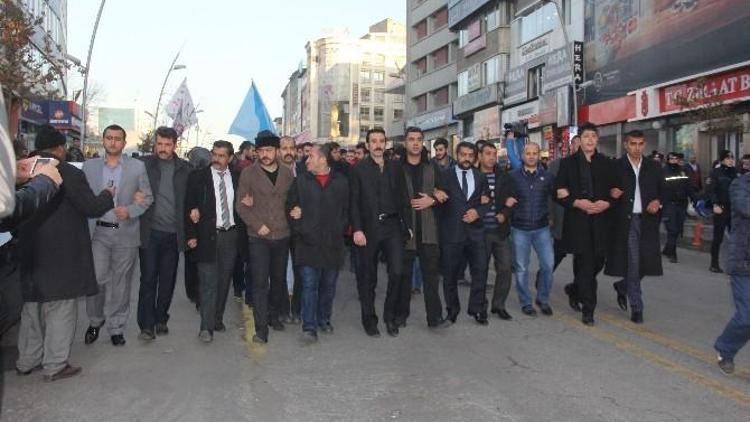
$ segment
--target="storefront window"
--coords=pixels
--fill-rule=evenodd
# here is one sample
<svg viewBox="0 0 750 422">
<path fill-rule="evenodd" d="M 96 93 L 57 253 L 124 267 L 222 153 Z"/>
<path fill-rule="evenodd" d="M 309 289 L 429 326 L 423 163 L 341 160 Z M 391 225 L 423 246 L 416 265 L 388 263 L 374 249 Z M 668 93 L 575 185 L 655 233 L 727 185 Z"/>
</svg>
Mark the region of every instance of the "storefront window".
<svg viewBox="0 0 750 422">
<path fill-rule="evenodd" d="M 698 149 L 698 129 L 696 124 L 688 124 L 681 126 L 674 131 L 674 152 L 683 153 L 687 158 L 695 156 Z"/>
</svg>

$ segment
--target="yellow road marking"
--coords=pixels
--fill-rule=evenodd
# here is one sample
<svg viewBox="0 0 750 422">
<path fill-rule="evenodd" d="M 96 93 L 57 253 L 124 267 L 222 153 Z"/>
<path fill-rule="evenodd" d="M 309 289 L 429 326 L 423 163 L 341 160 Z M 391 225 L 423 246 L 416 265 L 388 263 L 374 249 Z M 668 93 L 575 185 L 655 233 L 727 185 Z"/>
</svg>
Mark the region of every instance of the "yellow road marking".
<svg viewBox="0 0 750 422">
<path fill-rule="evenodd" d="M 252 338 L 255 332 L 255 324 L 252 309 L 244 303 L 240 305 L 244 320 L 245 328 L 244 340 L 246 344 L 247 351 L 249 356 L 255 358 L 259 358 L 264 356 L 267 348 L 263 345 L 253 342 Z"/>
<path fill-rule="evenodd" d="M 635 334 L 641 337 L 678 352 L 680 352 L 707 363 L 711 365 L 716 365 L 716 355 L 702 351 L 681 342 L 657 333 L 652 330 L 641 325 L 635 325 L 627 321 L 622 320 L 606 312 L 600 312 L 597 317 L 611 325 Z M 750 381 L 750 369 L 744 368 L 736 368 L 735 375 Z"/>
<path fill-rule="evenodd" d="M 566 315 L 561 315 L 558 313 L 559 318 L 565 323 L 591 335 L 593 337 L 605 342 L 612 344 L 618 348 L 639 357 L 649 361 L 669 371 L 682 376 L 693 382 L 706 388 L 712 390 L 718 394 L 731 399 L 747 407 L 750 407 L 750 395 L 744 393 L 704 375 L 643 348 L 629 341 L 595 326 L 583 326 L 580 321 Z"/>
</svg>

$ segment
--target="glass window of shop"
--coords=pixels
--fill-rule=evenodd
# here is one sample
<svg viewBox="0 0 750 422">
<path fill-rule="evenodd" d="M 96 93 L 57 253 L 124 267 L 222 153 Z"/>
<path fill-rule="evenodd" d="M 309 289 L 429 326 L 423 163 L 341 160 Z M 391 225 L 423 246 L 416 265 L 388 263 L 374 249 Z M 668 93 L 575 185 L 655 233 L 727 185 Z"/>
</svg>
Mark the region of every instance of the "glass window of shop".
<svg viewBox="0 0 750 422">
<path fill-rule="evenodd" d="M 674 130 L 673 146 L 673 150 L 679 153 L 683 153 L 687 159 L 699 153 L 699 146 L 698 142 L 699 136 L 698 128 L 696 124 L 688 124 L 680 126 Z"/>
</svg>

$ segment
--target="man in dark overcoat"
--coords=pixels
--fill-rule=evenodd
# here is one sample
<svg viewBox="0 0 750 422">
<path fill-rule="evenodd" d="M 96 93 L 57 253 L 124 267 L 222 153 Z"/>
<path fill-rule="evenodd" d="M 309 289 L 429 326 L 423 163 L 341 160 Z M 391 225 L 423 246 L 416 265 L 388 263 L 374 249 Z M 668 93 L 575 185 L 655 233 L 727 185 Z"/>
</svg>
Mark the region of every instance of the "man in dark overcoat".
<svg viewBox="0 0 750 422">
<path fill-rule="evenodd" d="M 565 287 L 571 306 L 582 311 L 582 322 L 587 325 L 594 325 L 594 312 L 597 301 L 597 274 L 603 269 L 606 256 L 610 228 L 609 217 L 612 198 L 610 192 L 617 182 L 611 159 L 597 152 L 598 130 L 593 124 L 585 124 L 580 127 L 581 146 L 578 152 L 562 160 L 556 180 L 557 200 L 565 209 L 563 229 L 563 247 L 572 253 L 577 266 L 574 283 Z"/>
<path fill-rule="evenodd" d="M 615 162 L 617 177 L 617 187 L 613 189 L 612 196 L 616 199 L 611 214 L 612 231 L 605 270 L 606 275 L 625 277 L 614 284 L 618 304 L 623 310 L 627 310 L 627 303 L 630 302 L 632 322 L 639 324 L 643 322 L 643 305 L 641 290 L 641 279 L 645 276 L 662 276 L 659 227 L 664 185 L 664 179 L 660 165 L 652 160 L 644 159 L 642 152 L 645 148 L 644 134 L 640 131 L 632 131 L 626 134 L 625 147 L 627 153 Z"/>
<path fill-rule="evenodd" d="M 21 264 L 20 270 L 24 303 L 19 332 L 19 357 L 16 367 L 19 374 L 28 375 L 41 364 L 45 379 L 51 381 L 80 374 L 81 368 L 70 364 L 68 360 L 76 326 L 78 298 L 94 295 L 98 292 L 94 268 L 88 218 L 98 218 L 114 207 L 113 190 L 103 190 L 97 196 L 90 188 L 82 171 L 65 162 L 65 136 L 50 126 L 43 126 L 37 133 L 35 144 L 40 156 L 54 158 L 60 161 L 58 168 L 63 182 L 57 195 L 33 216 L 19 233 Z"/>
</svg>

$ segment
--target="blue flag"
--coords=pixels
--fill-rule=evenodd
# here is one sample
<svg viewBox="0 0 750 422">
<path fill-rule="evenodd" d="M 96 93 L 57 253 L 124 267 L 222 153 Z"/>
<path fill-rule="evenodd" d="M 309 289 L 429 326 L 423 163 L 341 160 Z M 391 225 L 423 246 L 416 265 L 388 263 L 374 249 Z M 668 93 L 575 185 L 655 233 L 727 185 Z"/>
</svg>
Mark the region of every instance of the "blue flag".
<svg viewBox="0 0 750 422">
<path fill-rule="evenodd" d="M 257 133 L 263 130 L 268 130 L 275 133 L 275 126 L 253 81 L 249 90 L 228 132 L 228 133 L 241 136 L 248 140 L 254 142 Z"/>
</svg>

